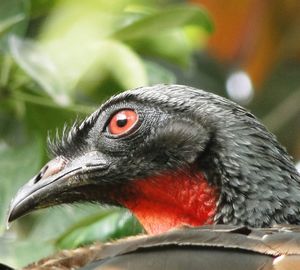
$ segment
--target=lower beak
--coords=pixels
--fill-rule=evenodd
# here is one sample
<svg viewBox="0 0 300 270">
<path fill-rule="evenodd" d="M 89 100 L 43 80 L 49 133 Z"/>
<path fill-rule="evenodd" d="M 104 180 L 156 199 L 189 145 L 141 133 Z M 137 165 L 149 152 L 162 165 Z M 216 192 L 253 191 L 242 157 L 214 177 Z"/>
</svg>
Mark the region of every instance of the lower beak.
<svg viewBox="0 0 300 270">
<path fill-rule="evenodd" d="M 108 167 L 108 163 L 99 152 L 91 152 L 71 161 L 67 160 L 63 157 L 58 157 L 52 160 L 45 165 L 38 174 L 34 177 L 18 191 L 15 197 L 11 202 L 7 220 L 8 223 L 13 221 L 20 217 L 25 215 L 34 210 L 65 203 L 72 202 L 78 200 L 78 194 L 81 188 L 88 185 L 95 184 L 93 177 L 97 179 L 97 175 L 102 174 Z"/>
</svg>

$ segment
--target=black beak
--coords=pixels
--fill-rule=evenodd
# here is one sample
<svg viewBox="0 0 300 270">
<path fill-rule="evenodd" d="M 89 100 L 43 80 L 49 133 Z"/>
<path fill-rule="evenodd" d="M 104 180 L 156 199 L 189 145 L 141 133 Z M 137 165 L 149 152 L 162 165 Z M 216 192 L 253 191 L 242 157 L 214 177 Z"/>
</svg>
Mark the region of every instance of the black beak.
<svg viewBox="0 0 300 270">
<path fill-rule="evenodd" d="M 73 160 L 68 160 L 61 156 L 54 159 L 47 163 L 35 177 L 34 177 L 18 191 L 10 206 L 7 219 L 8 223 L 13 221 L 20 217 L 25 215 L 34 210 L 69 202 L 75 201 L 76 194 L 80 193 L 80 188 L 93 184 L 96 184 L 98 178 L 106 171 L 109 166 L 109 164 L 101 153 L 93 151 Z"/>
</svg>

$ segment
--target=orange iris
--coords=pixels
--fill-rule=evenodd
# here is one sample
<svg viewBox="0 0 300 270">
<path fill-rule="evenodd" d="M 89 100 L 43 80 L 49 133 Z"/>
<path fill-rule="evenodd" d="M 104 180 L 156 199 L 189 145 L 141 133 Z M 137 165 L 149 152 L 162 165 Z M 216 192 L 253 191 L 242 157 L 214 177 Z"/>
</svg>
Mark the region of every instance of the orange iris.
<svg viewBox="0 0 300 270">
<path fill-rule="evenodd" d="M 138 117 L 137 113 L 133 110 L 129 109 L 123 109 L 125 110 L 118 111 L 111 119 L 109 123 L 108 128 L 109 132 L 114 135 L 121 135 L 126 133 L 132 129 L 138 121 Z"/>
</svg>

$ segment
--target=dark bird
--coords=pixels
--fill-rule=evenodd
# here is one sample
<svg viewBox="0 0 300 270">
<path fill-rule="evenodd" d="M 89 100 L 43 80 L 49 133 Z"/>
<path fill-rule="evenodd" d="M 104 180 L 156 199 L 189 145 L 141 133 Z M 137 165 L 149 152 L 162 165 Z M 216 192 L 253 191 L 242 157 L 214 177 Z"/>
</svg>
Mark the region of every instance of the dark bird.
<svg viewBox="0 0 300 270">
<path fill-rule="evenodd" d="M 58 269 L 67 269 L 87 265 L 85 269 L 165 269 L 190 269 L 279 270 L 300 269 L 300 236 L 298 227 L 281 227 L 270 229 L 249 229 L 270 227 L 280 224 L 300 225 L 300 177 L 290 157 L 274 136 L 249 112 L 235 103 L 211 93 L 181 85 L 159 85 L 130 90 L 113 97 L 80 124 L 74 124 L 69 131 L 64 133 L 62 139 L 49 142 L 50 148 L 55 158 L 45 165 L 38 174 L 19 190 L 11 205 L 8 220 L 10 222 L 34 210 L 60 204 L 86 201 L 126 207 L 134 213 L 150 236 L 143 236 L 97 247 L 82 249 L 83 258 L 79 251 L 62 253 L 52 258 L 52 262 L 65 262 Z M 32 267 L 50 265 L 48 260 L 43 260 Z M 201 226 L 205 227 L 168 230 L 182 226 Z"/>
</svg>

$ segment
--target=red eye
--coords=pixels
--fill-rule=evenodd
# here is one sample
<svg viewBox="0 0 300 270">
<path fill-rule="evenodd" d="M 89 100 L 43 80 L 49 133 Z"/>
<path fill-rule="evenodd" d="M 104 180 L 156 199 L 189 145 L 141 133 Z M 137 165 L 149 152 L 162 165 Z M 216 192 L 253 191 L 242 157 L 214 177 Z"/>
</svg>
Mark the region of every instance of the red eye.
<svg viewBox="0 0 300 270">
<path fill-rule="evenodd" d="M 125 109 L 116 113 L 111 119 L 108 126 L 108 130 L 111 134 L 116 135 L 121 135 L 127 132 L 133 128 L 137 122 L 138 121 L 138 117 L 137 113 L 133 110 L 129 109 Z"/>
</svg>

